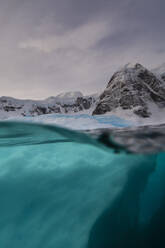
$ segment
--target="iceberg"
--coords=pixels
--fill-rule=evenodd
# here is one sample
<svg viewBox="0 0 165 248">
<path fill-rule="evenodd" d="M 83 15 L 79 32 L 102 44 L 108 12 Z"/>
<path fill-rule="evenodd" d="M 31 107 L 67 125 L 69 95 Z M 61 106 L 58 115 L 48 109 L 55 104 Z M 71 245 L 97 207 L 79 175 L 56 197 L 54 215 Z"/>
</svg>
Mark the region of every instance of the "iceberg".
<svg viewBox="0 0 165 248">
<path fill-rule="evenodd" d="M 0 243 L 0 247 L 25 248 L 89 248 L 158 247 L 165 247 L 164 231 L 165 227 L 165 168 L 164 164 L 165 158 L 165 153 L 147 154 L 129 154 L 123 149 L 118 153 L 85 134 L 50 125 L 15 122 L 0 122 Z"/>
</svg>

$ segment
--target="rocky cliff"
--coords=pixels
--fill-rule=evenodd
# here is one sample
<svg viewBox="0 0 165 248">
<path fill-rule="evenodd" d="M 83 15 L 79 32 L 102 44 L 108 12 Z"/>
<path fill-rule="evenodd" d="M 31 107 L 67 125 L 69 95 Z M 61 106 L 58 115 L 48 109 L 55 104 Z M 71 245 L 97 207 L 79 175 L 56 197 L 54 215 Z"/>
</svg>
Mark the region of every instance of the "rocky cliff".
<svg viewBox="0 0 165 248">
<path fill-rule="evenodd" d="M 157 106 L 161 108 L 165 108 L 165 85 L 164 81 L 158 78 L 155 74 L 148 70 L 140 64 L 131 65 L 129 64 L 114 74 L 110 80 L 104 92 L 100 95 L 100 99 L 94 111 L 93 110 L 93 115 L 98 115 L 103 114 L 107 112 L 110 112 L 115 109 L 120 108 L 124 110 L 132 110 L 133 113 L 142 117 L 150 117 L 152 113 L 151 114 L 150 108 L 151 104 L 155 104 Z"/>
</svg>

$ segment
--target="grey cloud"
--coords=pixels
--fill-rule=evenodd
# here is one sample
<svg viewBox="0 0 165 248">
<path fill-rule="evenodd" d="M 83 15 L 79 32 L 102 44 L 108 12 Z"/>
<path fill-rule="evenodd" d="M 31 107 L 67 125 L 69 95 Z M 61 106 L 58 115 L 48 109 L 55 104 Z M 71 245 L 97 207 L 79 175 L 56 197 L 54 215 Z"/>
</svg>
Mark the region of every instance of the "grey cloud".
<svg viewBox="0 0 165 248">
<path fill-rule="evenodd" d="M 11 95 L 17 97 L 28 97 L 43 98 L 62 91 L 75 90 L 81 90 L 85 93 L 89 93 L 104 89 L 106 82 L 114 71 L 123 64 L 129 62 L 140 62 L 149 67 L 153 67 L 164 62 L 165 58 L 164 53 L 165 36 L 164 29 L 165 17 L 164 13 L 165 5 L 165 0 L 101 0 L 37 0 L 0 0 L 0 28 L 1 32 L 0 47 L 0 77 L 1 95 Z M 98 26 L 105 22 L 106 28 Z"/>
</svg>

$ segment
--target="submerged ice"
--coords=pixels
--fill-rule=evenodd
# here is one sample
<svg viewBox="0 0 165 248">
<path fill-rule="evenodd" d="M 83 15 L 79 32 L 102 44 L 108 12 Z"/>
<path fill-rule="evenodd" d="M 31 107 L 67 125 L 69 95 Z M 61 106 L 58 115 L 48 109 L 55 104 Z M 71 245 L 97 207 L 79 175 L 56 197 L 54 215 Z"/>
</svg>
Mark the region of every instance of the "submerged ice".
<svg viewBox="0 0 165 248">
<path fill-rule="evenodd" d="M 7 248 L 55 248 L 86 248 L 155 247 L 164 247 L 165 216 L 164 212 L 165 202 L 165 180 L 164 154 L 142 155 L 127 154 L 123 152 L 117 154 L 86 135 L 52 126 L 9 122 L 1 122 L 0 127 L 0 240 L 0 247 Z"/>
</svg>

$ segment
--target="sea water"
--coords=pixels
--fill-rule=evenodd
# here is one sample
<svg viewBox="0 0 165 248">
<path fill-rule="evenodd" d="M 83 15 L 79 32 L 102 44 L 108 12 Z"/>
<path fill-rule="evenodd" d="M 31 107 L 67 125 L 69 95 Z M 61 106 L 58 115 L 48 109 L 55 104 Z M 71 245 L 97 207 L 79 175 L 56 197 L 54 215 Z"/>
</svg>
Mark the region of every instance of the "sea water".
<svg viewBox="0 0 165 248">
<path fill-rule="evenodd" d="M 165 227 L 165 216 L 164 212 L 165 206 L 165 153 L 160 153 L 147 155 L 139 154 L 127 154 L 124 150 L 117 154 L 111 149 L 106 147 L 97 141 L 84 134 L 53 126 L 11 122 L 0 122 L 0 247 L 5 248 L 120 248 L 127 247 L 131 248 L 142 247 L 165 247 L 164 231 Z"/>
</svg>

